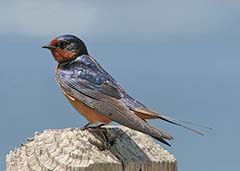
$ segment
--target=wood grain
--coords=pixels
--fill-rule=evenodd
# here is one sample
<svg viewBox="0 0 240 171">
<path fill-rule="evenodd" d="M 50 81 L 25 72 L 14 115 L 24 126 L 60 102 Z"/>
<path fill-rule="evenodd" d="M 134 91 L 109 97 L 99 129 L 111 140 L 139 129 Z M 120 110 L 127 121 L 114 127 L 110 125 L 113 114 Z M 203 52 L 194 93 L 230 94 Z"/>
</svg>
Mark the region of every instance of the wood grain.
<svg viewBox="0 0 240 171">
<path fill-rule="evenodd" d="M 151 138 L 146 135 L 122 126 L 112 127 L 107 126 L 100 129 L 91 129 L 82 131 L 81 129 L 77 128 L 58 129 L 46 130 L 42 133 L 35 133 L 34 138 L 28 138 L 27 142 L 9 153 L 6 158 L 6 170 L 9 171 L 177 171 L 177 162 L 174 156 L 164 149 L 158 144 L 154 142 Z"/>
</svg>

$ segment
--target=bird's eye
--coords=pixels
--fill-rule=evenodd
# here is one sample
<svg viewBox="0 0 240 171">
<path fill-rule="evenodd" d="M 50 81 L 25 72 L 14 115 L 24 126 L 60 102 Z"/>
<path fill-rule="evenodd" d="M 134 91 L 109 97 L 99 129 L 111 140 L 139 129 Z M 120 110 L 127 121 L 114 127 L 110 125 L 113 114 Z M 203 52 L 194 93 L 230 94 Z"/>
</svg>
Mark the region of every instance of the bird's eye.
<svg viewBox="0 0 240 171">
<path fill-rule="evenodd" d="M 71 43 L 68 41 L 59 41 L 60 42 L 56 43 L 55 47 L 56 46 L 60 48 L 63 49 L 68 45 Z"/>
</svg>

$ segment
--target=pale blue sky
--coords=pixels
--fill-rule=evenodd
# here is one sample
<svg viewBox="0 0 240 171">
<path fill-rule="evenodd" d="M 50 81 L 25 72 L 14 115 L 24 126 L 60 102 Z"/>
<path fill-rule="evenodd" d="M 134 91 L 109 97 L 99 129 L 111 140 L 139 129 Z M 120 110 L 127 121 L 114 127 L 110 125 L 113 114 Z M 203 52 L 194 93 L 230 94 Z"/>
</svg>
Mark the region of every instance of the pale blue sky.
<svg viewBox="0 0 240 171">
<path fill-rule="evenodd" d="M 214 131 L 206 131 L 206 136 L 202 137 L 185 130 L 158 120 L 150 121 L 155 127 L 162 128 L 176 138 L 171 143 L 172 147 L 163 146 L 177 157 L 179 170 L 186 171 L 221 170 L 238 170 L 240 161 L 239 154 L 240 135 L 239 115 L 240 85 L 240 57 L 240 1 L 234 0 L 210 0 L 195 1 L 191 0 L 153 1 L 123 1 L 115 3 L 111 1 L 93 1 L 89 2 L 81 1 L 20 1 L 2 1 L 0 8 L 0 47 L 2 60 L 0 70 L 1 85 L 0 94 L 0 171 L 5 168 L 5 156 L 10 150 L 24 142 L 27 137 L 33 136 L 35 131 L 41 131 L 51 128 L 80 127 L 86 122 L 68 103 L 59 90 L 54 78 L 55 62 L 48 51 L 39 48 L 43 45 L 48 43 L 52 38 L 61 34 L 70 33 L 81 37 L 87 44 L 90 54 L 95 57 L 104 68 L 132 95 L 148 106 L 162 113 L 167 113 L 176 118 L 190 121 L 212 127 Z"/>
</svg>

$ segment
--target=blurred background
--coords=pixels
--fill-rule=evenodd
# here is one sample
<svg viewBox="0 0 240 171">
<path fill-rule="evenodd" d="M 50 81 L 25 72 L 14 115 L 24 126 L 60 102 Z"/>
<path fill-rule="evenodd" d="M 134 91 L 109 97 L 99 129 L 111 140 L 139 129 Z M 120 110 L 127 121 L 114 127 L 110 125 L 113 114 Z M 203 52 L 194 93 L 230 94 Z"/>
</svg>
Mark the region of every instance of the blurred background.
<svg viewBox="0 0 240 171">
<path fill-rule="evenodd" d="M 41 132 L 46 129 L 74 127 L 81 127 L 87 121 L 75 111 L 63 96 L 56 83 L 54 76 L 56 63 L 48 51 L 40 48 L 56 36 L 68 33 L 76 35 L 84 40 L 91 55 L 134 97 L 153 109 L 179 119 L 185 120 L 212 127 L 212 131 L 202 130 L 206 133 L 204 137 L 196 135 L 184 129 L 155 120 L 149 123 L 170 133 L 175 139 L 171 141 L 172 147 L 162 146 L 175 155 L 178 161 L 178 167 L 180 171 L 227 170 L 238 170 L 240 161 L 239 153 L 240 135 L 239 115 L 240 85 L 240 57 L 240 1 L 234 0 L 206 0 L 196 1 L 190 0 L 172 1 L 156 0 L 144 1 L 140 0 L 124 1 L 79 1 L 61 1 L 57 0 L 47 1 L 14 0 L 1 2 L 0 9 L 0 48 L 1 52 L 0 85 L 0 170 L 5 170 L 5 156 L 10 150 L 24 142 L 27 137 L 32 137 L 35 131 Z"/>
</svg>

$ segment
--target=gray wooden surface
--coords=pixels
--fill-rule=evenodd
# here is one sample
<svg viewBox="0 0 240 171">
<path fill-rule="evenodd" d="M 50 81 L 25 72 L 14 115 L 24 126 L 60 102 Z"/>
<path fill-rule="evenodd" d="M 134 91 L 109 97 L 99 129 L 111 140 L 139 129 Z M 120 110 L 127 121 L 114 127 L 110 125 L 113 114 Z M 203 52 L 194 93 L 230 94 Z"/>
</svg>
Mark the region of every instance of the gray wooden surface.
<svg viewBox="0 0 240 171">
<path fill-rule="evenodd" d="M 27 142 L 9 153 L 6 158 L 6 171 L 34 171 L 32 170 L 40 171 L 177 171 L 177 162 L 174 156 L 157 144 L 149 137 L 139 132 L 137 132 L 122 126 L 118 126 L 116 127 L 106 127 L 99 129 L 85 130 L 83 131 L 78 128 L 70 128 L 58 130 L 46 130 L 42 133 L 35 133 L 34 138 L 28 138 Z"/>
</svg>

